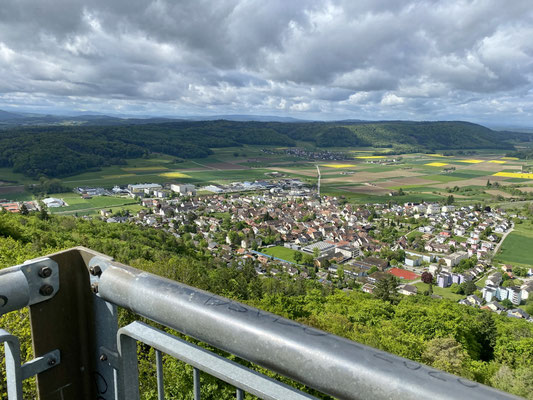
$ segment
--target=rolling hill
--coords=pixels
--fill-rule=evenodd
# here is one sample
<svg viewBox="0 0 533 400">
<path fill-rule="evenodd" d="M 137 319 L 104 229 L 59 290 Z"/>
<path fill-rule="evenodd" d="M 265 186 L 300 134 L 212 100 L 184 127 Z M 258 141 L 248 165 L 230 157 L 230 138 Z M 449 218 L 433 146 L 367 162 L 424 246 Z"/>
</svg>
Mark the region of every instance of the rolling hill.
<svg viewBox="0 0 533 400">
<path fill-rule="evenodd" d="M 207 121 L 123 120 L 119 118 L 100 116 L 91 116 L 85 120 L 91 120 L 96 126 L 54 126 L 48 125 L 24 127 L 14 127 L 0 131 L 0 166 L 13 168 L 14 172 L 20 172 L 32 177 L 61 177 L 108 165 L 124 163 L 124 159 L 141 157 L 151 152 L 163 153 L 182 158 L 201 158 L 211 154 L 211 148 L 247 145 L 261 145 L 296 146 L 297 141 L 303 141 L 321 148 L 362 146 L 385 147 L 397 152 L 423 152 L 441 150 L 456 150 L 490 148 L 514 150 L 514 146 L 508 140 L 508 136 L 479 125 L 466 122 L 420 122 L 398 121 L 369 122 L 359 121 L 325 122 L 284 122 L 230 121 L 225 120 Z"/>
</svg>

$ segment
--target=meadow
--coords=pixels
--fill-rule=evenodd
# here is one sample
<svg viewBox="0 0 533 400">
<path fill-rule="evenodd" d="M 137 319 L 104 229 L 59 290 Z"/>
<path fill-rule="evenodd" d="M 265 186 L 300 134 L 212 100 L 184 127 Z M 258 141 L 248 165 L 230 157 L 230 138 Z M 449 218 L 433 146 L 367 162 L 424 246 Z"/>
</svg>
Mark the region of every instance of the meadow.
<svg viewBox="0 0 533 400">
<path fill-rule="evenodd" d="M 515 224 L 515 229 L 507 236 L 500 249 L 499 253 L 495 256 L 494 260 L 503 264 L 509 263 L 510 264 L 531 267 L 533 267 L 533 253 L 531 250 L 533 247 L 533 226 L 529 221 L 521 224 Z"/>
<path fill-rule="evenodd" d="M 259 251 L 265 254 L 266 254 L 291 262 L 296 263 L 294 256 L 297 253 L 301 253 L 303 257 L 304 254 L 295 250 L 290 249 L 282 246 L 273 246 L 275 247 L 263 248 L 259 250 Z"/>
<path fill-rule="evenodd" d="M 54 194 L 53 197 L 61 198 L 69 205 L 65 207 L 55 208 L 51 208 L 50 212 L 54 214 L 70 215 L 75 214 L 80 214 L 87 215 L 97 213 L 102 209 L 110 209 L 115 212 L 121 209 L 127 209 L 133 211 L 140 209 L 138 202 L 130 198 L 100 196 L 89 199 L 83 199 L 75 193 L 70 192 L 68 193 Z"/>
<path fill-rule="evenodd" d="M 442 288 L 438 286 L 434 285 L 433 286 L 433 294 L 441 296 L 444 298 L 449 299 L 455 301 L 457 301 L 465 297 L 465 296 L 457 294 L 451 292 L 450 288 Z M 421 282 L 419 282 L 414 284 L 418 289 L 418 293 L 425 293 L 423 292 L 429 289 L 429 285 L 425 283 Z"/>
</svg>

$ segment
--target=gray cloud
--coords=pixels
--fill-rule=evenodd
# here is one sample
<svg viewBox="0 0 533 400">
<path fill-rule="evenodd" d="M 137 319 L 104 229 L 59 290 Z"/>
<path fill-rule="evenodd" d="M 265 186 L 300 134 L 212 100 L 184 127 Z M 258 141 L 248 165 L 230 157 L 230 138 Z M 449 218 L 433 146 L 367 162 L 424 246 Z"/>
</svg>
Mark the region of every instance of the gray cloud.
<svg viewBox="0 0 533 400">
<path fill-rule="evenodd" d="M 446 118 L 532 123 L 533 41 L 533 11 L 528 0 L 505 2 L 498 0 L 411 0 L 391 2 L 386 0 L 272 1 L 255 0 L 185 1 L 155 0 L 94 0 L 90 1 L 58 0 L 47 2 L 32 0 L 3 0 L 0 14 L 0 108 L 25 108 L 51 110 L 73 109 L 109 112 L 170 114 L 255 113 L 281 114 L 307 118 L 429 119 Z"/>
</svg>

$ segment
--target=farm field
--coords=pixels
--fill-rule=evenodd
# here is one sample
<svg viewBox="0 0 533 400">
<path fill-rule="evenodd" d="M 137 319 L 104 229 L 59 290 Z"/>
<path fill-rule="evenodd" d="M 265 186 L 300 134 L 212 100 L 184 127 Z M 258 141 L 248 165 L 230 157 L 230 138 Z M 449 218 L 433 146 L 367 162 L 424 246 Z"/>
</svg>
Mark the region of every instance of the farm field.
<svg viewBox="0 0 533 400">
<path fill-rule="evenodd" d="M 533 248 L 533 227 L 531 223 L 524 223 L 522 224 L 515 224 L 515 229 L 507 236 L 500 249 L 499 253 L 495 256 L 494 260 L 501 263 L 508 264 L 532 267 L 533 265 L 533 253 L 531 249 Z"/>
<path fill-rule="evenodd" d="M 282 177 L 299 179 L 310 184 L 317 184 L 316 164 L 320 168 L 322 177 L 321 194 L 341 196 L 353 203 L 400 201 L 439 201 L 450 195 L 449 188 L 455 188 L 452 193 L 457 201 L 490 201 L 504 195 L 499 190 L 485 192 L 487 181 L 504 185 L 519 183 L 527 185 L 533 184 L 531 174 L 520 173 L 524 165 L 533 165 L 531 162 L 503 158 L 497 151 L 480 151 L 474 156 L 443 156 L 439 154 L 408 154 L 400 156 L 374 156 L 369 154 L 378 150 L 353 148 L 329 149 L 346 154 L 346 159 L 330 161 L 304 159 L 282 152 L 283 148 L 272 146 L 249 146 L 213 149 L 213 154 L 207 158 L 182 160 L 166 155 L 156 155 L 146 158 L 128 160 L 126 165 L 105 167 L 99 170 L 62 178 L 60 182 L 69 187 L 86 186 L 111 188 L 115 185 L 124 185 L 136 183 L 190 183 L 200 186 L 211 184 L 224 184 L 237 181 L 269 179 L 274 171 Z M 25 191 L 25 185 L 39 183 L 7 168 L 0 168 L 0 197 L 14 200 L 31 199 L 31 194 Z M 71 211 L 83 206 L 73 203 Z M 401 188 L 405 196 L 395 196 Z M 395 163 L 388 162 L 395 157 Z"/>
</svg>

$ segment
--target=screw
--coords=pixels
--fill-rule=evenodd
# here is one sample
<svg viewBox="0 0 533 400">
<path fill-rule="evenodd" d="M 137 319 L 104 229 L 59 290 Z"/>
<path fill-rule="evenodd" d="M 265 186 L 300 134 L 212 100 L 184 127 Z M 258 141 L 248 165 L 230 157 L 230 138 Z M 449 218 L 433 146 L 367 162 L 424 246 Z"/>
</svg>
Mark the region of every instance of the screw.
<svg viewBox="0 0 533 400">
<path fill-rule="evenodd" d="M 99 359 L 101 360 L 99 361 L 103 361 L 102 362 L 107 360 L 107 355 L 105 354 L 101 354 Z"/>
<path fill-rule="evenodd" d="M 98 265 L 97 265 L 90 267 L 89 270 L 91 274 L 91 275 L 96 276 L 100 276 L 102 273 L 101 267 Z"/>
<path fill-rule="evenodd" d="M 52 286 L 48 284 L 45 284 L 40 287 L 39 292 L 42 296 L 49 296 L 53 294 L 54 290 L 53 286 Z"/>
<path fill-rule="evenodd" d="M 50 358 L 48 361 L 48 365 L 50 366 L 54 366 L 56 363 L 56 359 L 54 358 Z"/>
<path fill-rule="evenodd" d="M 50 267 L 46 266 L 45 266 L 41 268 L 38 273 L 41 278 L 47 278 L 51 276 L 52 274 L 52 270 Z"/>
<path fill-rule="evenodd" d="M 94 294 L 97 294 L 98 292 L 98 283 L 92 283 L 91 285 L 91 289 Z"/>
</svg>

